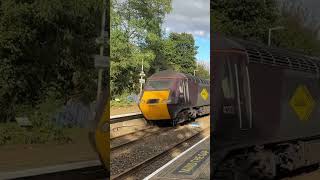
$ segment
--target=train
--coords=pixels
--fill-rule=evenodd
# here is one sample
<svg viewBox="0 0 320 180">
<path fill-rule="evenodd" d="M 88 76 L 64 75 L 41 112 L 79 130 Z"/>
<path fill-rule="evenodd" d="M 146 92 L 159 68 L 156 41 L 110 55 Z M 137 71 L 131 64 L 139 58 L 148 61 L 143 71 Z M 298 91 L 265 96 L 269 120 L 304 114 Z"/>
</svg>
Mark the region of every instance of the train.
<svg viewBox="0 0 320 180">
<path fill-rule="evenodd" d="M 110 95 L 109 90 L 106 86 L 102 91 L 100 99 L 98 100 L 97 105 L 95 117 L 93 121 L 91 122 L 88 134 L 88 138 L 91 145 L 94 150 L 98 155 L 100 161 L 105 171 L 106 175 L 106 177 L 110 177 L 110 105 L 109 100 L 110 102 Z"/>
<path fill-rule="evenodd" d="M 140 97 L 138 105 L 145 119 L 150 123 L 169 123 L 174 126 L 180 123 L 192 120 L 196 118 L 210 113 L 210 81 L 192 75 L 176 72 L 172 70 L 164 70 L 154 74 L 148 78 Z"/>
<path fill-rule="evenodd" d="M 267 46 L 259 43 L 226 36 L 219 33 L 213 33 L 211 42 L 212 46 L 211 53 L 212 64 L 211 71 L 213 82 L 212 94 L 215 94 L 212 100 L 213 116 L 211 116 L 212 138 L 211 155 L 211 179 L 276 179 L 287 176 L 294 172 L 312 167 L 318 167 L 320 160 L 320 108 L 319 104 L 320 86 L 320 59 L 291 50 Z"/>
</svg>

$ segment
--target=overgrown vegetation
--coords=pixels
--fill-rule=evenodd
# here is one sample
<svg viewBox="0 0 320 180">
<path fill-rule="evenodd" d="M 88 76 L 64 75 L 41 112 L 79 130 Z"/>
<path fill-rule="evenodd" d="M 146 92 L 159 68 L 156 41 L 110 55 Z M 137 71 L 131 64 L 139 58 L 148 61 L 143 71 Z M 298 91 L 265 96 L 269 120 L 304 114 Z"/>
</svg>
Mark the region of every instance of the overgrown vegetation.
<svg viewBox="0 0 320 180">
<path fill-rule="evenodd" d="M 55 112 L 64 104 L 71 99 L 78 99 L 83 102 L 91 102 L 96 96 L 96 79 L 97 73 L 94 67 L 93 55 L 98 53 L 98 47 L 96 43 L 96 39 L 100 33 L 102 5 L 102 0 L 57 0 L 53 1 L 47 0 L 34 0 L 22 1 L 2 0 L 0 3 L 0 75 L 0 122 L 9 122 L 0 124 L 0 144 L 24 143 L 69 142 L 70 140 L 59 127 L 50 121 Z M 33 122 L 33 128 L 29 129 L 22 128 L 11 122 L 18 116 L 23 117 L 27 117 Z"/>
<path fill-rule="evenodd" d="M 97 46 L 95 40 L 99 33 L 100 28 L 102 0 L 72 0 L 68 1 L 60 0 L 55 1 L 45 0 L 15 1 L 6 0 L 0 1 L 0 60 L 0 115 L 4 121 L 12 120 L 15 116 L 21 105 L 33 108 L 44 101 L 47 95 L 49 89 L 56 93 L 57 98 L 65 102 L 73 97 L 85 97 L 91 100 L 95 97 L 96 87 L 95 81 L 96 75 L 92 56 L 98 52 Z"/>
</svg>

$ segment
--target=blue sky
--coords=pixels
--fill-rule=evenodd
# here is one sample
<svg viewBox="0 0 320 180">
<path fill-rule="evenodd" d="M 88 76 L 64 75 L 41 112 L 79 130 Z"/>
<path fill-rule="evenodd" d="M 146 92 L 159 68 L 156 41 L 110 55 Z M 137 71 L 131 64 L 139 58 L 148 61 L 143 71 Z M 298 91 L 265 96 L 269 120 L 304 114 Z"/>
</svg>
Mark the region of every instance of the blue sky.
<svg viewBox="0 0 320 180">
<path fill-rule="evenodd" d="M 194 37 L 196 46 L 199 46 L 198 50 L 198 54 L 196 56 L 197 60 L 204 63 L 209 66 L 210 62 L 210 0 L 172 0 L 172 12 L 166 16 L 163 26 L 167 33 L 172 32 L 177 32 L 179 33 L 184 32 L 192 34 Z"/>
<path fill-rule="evenodd" d="M 209 37 L 205 37 L 197 36 L 195 38 L 195 42 L 196 46 L 200 47 L 198 49 L 198 53 L 196 57 L 198 60 L 209 61 L 210 61 L 210 41 Z"/>
</svg>

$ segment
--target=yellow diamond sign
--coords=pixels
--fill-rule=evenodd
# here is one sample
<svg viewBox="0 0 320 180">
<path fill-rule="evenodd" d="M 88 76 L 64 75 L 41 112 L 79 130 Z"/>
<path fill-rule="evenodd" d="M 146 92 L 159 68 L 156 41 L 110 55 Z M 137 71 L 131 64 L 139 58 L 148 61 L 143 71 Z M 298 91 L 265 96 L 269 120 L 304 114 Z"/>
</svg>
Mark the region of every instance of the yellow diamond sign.
<svg viewBox="0 0 320 180">
<path fill-rule="evenodd" d="M 208 95 L 209 95 L 206 89 L 205 88 L 203 89 L 202 90 L 200 94 L 203 99 L 206 100 L 208 99 Z"/>
<path fill-rule="evenodd" d="M 290 101 L 290 105 L 293 109 L 297 115 L 300 120 L 308 120 L 314 108 L 315 104 L 315 102 L 312 97 L 306 86 L 302 85 L 300 85 L 296 90 Z"/>
</svg>

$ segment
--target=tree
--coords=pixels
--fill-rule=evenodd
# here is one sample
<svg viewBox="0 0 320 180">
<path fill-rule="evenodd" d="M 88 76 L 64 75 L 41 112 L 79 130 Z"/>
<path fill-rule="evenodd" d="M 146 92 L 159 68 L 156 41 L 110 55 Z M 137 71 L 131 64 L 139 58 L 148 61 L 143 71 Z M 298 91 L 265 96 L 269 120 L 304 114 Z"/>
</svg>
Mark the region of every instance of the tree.
<svg viewBox="0 0 320 180">
<path fill-rule="evenodd" d="M 148 76 L 161 70 L 172 69 L 179 72 L 188 73 L 192 74 L 196 67 L 196 61 L 197 48 L 193 36 L 186 33 L 170 33 L 167 37 L 161 29 L 165 14 L 171 12 L 171 0 L 133 0 L 121 1 L 112 0 L 111 11 L 111 59 L 111 95 L 114 96 L 120 95 L 126 92 L 137 92 L 139 89 L 139 74 L 141 70 L 142 60 L 144 64 L 144 71 Z"/>
<path fill-rule="evenodd" d="M 111 7 L 111 34 L 110 41 L 112 45 L 111 48 L 111 92 L 112 96 L 121 94 L 126 91 L 130 91 L 131 92 L 137 90 L 137 88 L 141 64 L 143 59 L 144 63 L 145 71 L 148 71 L 152 62 L 155 58 L 157 54 L 151 47 L 156 42 L 162 39 L 161 34 L 161 25 L 165 15 L 171 11 L 171 0 L 128 0 L 123 2 L 119 2 L 115 0 L 112 0 Z"/>
<path fill-rule="evenodd" d="M 210 66 L 209 68 L 204 62 L 200 63 L 202 62 L 198 62 L 198 68 L 197 66 L 196 76 L 197 76 L 204 79 L 210 79 L 210 72 L 209 74 L 210 70 Z"/>
<path fill-rule="evenodd" d="M 66 100 L 75 95 L 95 98 L 92 95 L 95 84 L 94 81 L 95 72 L 92 55 L 97 53 L 97 47 L 95 43 L 95 38 L 99 35 L 102 4 L 102 0 L 71 0 L 67 1 L 61 0 L 52 1 L 48 0 L 38 0 L 20 1 L 2 0 L 0 4 L 0 75 L 1 73 L 0 82 L 0 113 L 2 117 L 11 116 L 16 106 L 20 104 L 27 104 L 34 106 L 44 99 L 47 95 L 48 89 L 52 89 L 59 97 Z M 12 109 L 11 114 L 3 111 L 8 109 Z"/>
<path fill-rule="evenodd" d="M 285 28 L 272 34 L 272 45 L 289 49 L 298 49 L 308 54 L 314 54 L 318 53 L 320 49 L 319 42 L 317 35 L 319 31 L 319 26 L 308 11 L 309 10 L 303 8 L 301 3 L 288 0 L 279 1 L 271 0 L 248 0 L 240 1 L 232 0 L 228 1 L 218 0 L 216 1 L 212 1 L 212 27 L 215 32 L 221 32 L 227 35 L 260 42 L 261 43 L 267 43 L 268 33 L 269 28 L 277 26 L 284 26 Z"/>
<path fill-rule="evenodd" d="M 320 42 L 318 39 L 318 33 L 320 29 L 320 25 L 316 23 L 317 21 L 307 8 L 303 8 L 302 2 L 294 2 L 286 0 L 280 4 L 281 19 L 279 17 L 279 24 L 282 24 L 285 28 L 284 30 L 276 33 L 272 36 L 272 41 L 274 45 L 285 48 L 294 49 L 303 53 L 311 55 L 319 55 L 320 49 Z"/>
<path fill-rule="evenodd" d="M 211 7 L 212 27 L 214 32 L 222 32 L 230 36 L 235 36 L 246 39 L 262 42 L 267 42 L 268 35 L 267 33 L 269 28 L 275 25 L 276 20 L 278 17 L 278 12 L 277 5 L 275 0 L 243 0 L 245 1 L 231 0 L 226 1 L 224 0 L 216 0 L 211 2 Z"/>
<path fill-rule="evenodd" d="M 196 67 L 196 60 L 197 48 L 199 48 L 195 46 L 195 41 L 192 35 L 190 34 L 184 33 L 178 34 L 180 33 L 170 33 L 169 38 L 169 48 L 166 48 L 165 57 L 170 63 L 174 66 L 175 70 L 179 72 L 192 74 Z"/>
<path fill-rule="evenodd" d="M 197 47 L 195 46 L 195 42 L 192 34 L 182 33 L 170 33 L 168 37 L 162 40 L 153 41 L 154 43 L 151 47 L 156 50 L 157 58 L 151 63 L 151 67 L 148 74 L 150 75 L 156 72 L 163 70 L 171 69 L 180 72 L 192 74 L 196 67 L 196 59 L 195 57 L 197 53 Z"/>
</svg>

